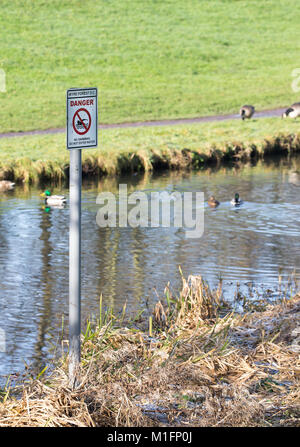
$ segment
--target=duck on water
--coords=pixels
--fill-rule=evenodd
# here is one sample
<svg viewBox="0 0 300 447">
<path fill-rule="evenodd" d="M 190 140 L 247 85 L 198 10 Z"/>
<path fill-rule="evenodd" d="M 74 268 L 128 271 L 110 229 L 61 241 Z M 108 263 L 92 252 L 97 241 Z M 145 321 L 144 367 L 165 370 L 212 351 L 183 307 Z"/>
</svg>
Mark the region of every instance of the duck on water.
<svg viewBox="0 0 300 447">
<path fill-rule="evenodd" d="M 239 206 L 244 202 L 240 199 L 239 194 L 240 193 L 235 193 L 235 195 L 233 199 L 231 200 L 231 204 L 234 206 Z"/>
<path fill-rule="evenodd" d="M 65 196 L 61 195 L 51 195 L 51 191 L 47 190 L 40 195 L 43 197 L 44 197 L 45 204 L 51 206 L 61 206 L 65 204 L 66 204 L 66 200 Z"/>
<path fill-rule="evenodd" d="M 213 208 L 217 207 L 220 203 L 218 200 L 216 200 L 214 196 L 211 196 L 208 201 L 209 202 L 207 202 L 209 206 Z"/>
<path fill-rule="evenodd" d="M 16 184 L 12 182 L 7 180 L 4 180 L 0 181 L 0 192 L 3 192 L 8 191 L 13 189 L 15 185 Z"/>
</svg>

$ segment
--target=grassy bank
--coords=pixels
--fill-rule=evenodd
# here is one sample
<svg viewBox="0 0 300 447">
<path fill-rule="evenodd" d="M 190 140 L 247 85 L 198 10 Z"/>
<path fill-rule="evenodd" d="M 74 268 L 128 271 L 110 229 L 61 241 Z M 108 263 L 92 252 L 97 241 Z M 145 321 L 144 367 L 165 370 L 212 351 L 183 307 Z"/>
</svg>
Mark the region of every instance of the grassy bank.
<svg viewBox="0 0 300 447">
<path fill-rule="evenodd" d="M 300 142 L 298 132 L 298 123 L 294 121 L 283 120 L 276 118 L 267 118 L 246 122 L 232 120 L 232 121 L 186 125 L 114 129 L 106 129 L 101 131 L 99 141 L 99 149 L 83 150 L 83 171 L 85 175 L 115 175 L 123 173 L 163 169 L 200 168 L 212 163 L 218 163 L 224 161 L 244 161 L 254 158 L 261 158 L 270 154 L 291 153 L 300 151 Z M 52 135 L 38 135 L 0 139 L 0 179 L 9 179 L 22 182 L 28 182 L 60 180 L 67 178 L 69 165 L 69 154 L 65 147 L 65 137 L 62 133 Z"/>
<path fill-rule="evenodd" d="M 134 324 L 127 327 L 119 326 L 122 321 L 108 315 L 100 318 L 95 327 L 88 326 L 82 340 L 81 386 L 76 390 L 69 390 L 67 382 L 67 364 L 64 360 L 48 378 L 39 377 L 20 387 L 22 398 L 15 399 L 8 385 L 2 392 L 0 407 L 0 426 L 296 426 L 300 426 L 299 361 L 299 333 L 300 295 L 272 306 L 261 301 L 258 306 L 248 302 L 248 312 L 242 315 L 235 314 L 231 306 L 223 301 L 220 290 L 211 291 L 199 276 L 183 279 L 182 291 L 176 298 L 167 287 L 164 299 L 158 302 L 153 313 L 153 323 L 145 332 Z"/>
<path fill-rule="evenodd" d="M 221 0 L 156 1 L 123 0 L 105 1 L 54 0 L 50 2 L 22 0 L 1 1 L 3 13 L 0 17 L 1 43 L 0 68 L 6 73 L 6 93 L 0 93 L 0 132 L 61 127 L 65 125 L 65 92 L 70 87 L 98 86 L 100 121 L 105 123 L 177 117 L 189 117 L 220 113 L 237 112 L 242 103 L 254 103 L 258 109 L 285 106 L 299 99 L 299 95 L 291 90 L 292 72 L 297 67 L 300 37 L 299 21 L 300 5 L 292 0 L 241 1 Z"/>
</svg>

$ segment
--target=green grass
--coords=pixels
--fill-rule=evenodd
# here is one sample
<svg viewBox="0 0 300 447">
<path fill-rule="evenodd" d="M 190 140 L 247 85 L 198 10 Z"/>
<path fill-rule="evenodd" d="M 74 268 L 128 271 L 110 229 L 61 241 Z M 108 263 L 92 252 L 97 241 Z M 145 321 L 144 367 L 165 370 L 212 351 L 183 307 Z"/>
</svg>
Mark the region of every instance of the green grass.
<svg viewBox="0 0 300 447">
<path fill-rule="evenodd" d="M 291 88 L 291 71 L 299 66 L 298 58 L 300 46 L 300 4 L 292 0 L 201 0 L 113 0 L 109 1 L 55 0 L 48 2 L 41 0 L 2 0 L 1 5 L 0 25 L 1 37 L 0 68 L 6 72 L 6 93 L 0 93 L 0 132 L 60 127 L 65 125 L 65 92 L 70 87 L 98 86 L 99 90 L 99 120 L 104 123 L 195 116 L 220 113 L 236 112 L 242 103 L 252 103 L 259 109 L 288 105 L 300 98 Z"/>
<path fill-rule="evenodd" d="M 83 150 L 83 162 L 84 172 L 99 174 L 114 174 L 125 172 L 156 169 L 160 167 L 171 168 L 201 167 L 213 159 L 234 158 L 236 150 L 247 157 L 255 155 L 262 156 L 269 150 L 273 153 L 283 148 L 300 151 L 299 137 L 297 133 L 299 126 L 298 121 L 284 120 L 277 118 L 266 118 L 244 122 L 240 120 L 172 126 L 109 129 L 101 130 L 99 137 L 99 148 Z M 43 178 L 51 180 L 65 177 L 69 161 L 69 152 L 66 148 L 65 134 L 46 134 L 0 139 L 0 178 L 10 178 L 27 182 Z"/>
</svg>

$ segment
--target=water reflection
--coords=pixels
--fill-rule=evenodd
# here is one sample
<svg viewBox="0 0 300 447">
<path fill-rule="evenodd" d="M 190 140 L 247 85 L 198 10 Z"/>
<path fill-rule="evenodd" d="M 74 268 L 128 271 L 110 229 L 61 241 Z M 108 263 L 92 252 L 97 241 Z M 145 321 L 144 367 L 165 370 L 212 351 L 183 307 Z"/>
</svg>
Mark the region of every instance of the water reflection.
<svg viewBox="0 0 300 447">
<path fill-rule="evenodd" d="M 34 359 L 33 368 L 42 368 L 44 359 L 43 354 L 45 347 L 45 342 L 48 326 L 48 319 L 51 318 L 53 282 L 51 276 L 51 264 L 50 262 L 53 249 L 50 237 L 51 225 L 52 227 L 51 220 L 50 209 L 42 207 L 39 212 L 40 216 L 39 220 L 41 232 L 40 236 L 41 246 L 41 270 L 40 274 L 41 282 L 41 288 L 42 310 L 38 318 L 37 325 L 37 338 L 34 351 Z"/>
<path fill-rule="evenodd" d="M 222 277 L 225 295 L 233 297 L 238 282 L 240 291 L 247 294 L 278 290 L 278 277 L 282 278 L 282 288 L 295 268 L 294 279 L 299 278 L 300 244 L 300 199 L 296 173 L 300 172 L 300 159 L 293 159 L 232 168 L 211 169 L 200 172 L 135 175 L 120 179 L 107 179 L 84 182 L 82 210 L 82 309 L 83 321 L 89 316 L 97 317 L 99 310 L 99 295 L 103 295 L 104 304 L 120 312 L 126 300 L 128 312 L 134 313 L 153 304 L 169 280 L 173 289 L 180 287 L 179 264 L 185 274 L 201 274 L 214 286 Z M 0 353 L 0 375 L 22 370 L 26 361 L 41 370 L 49 354 L 52 343 L 56 344 L 61 332 L 62 315 L 67 317 L 68 305 L 68 208 L 44 210 L 38 189 L 17 187 L 14 191 L 0 195 L 0 298 L 1 320 L 0 327 L 6 331 L 7 347 L 6 353 Z M 136 190 L 147 191 L 204 191 L 206 199 L 213 194 L 221 203 L 217 209 L 205 208 L 205 232 L 201 239 L 186 239 L 184 230 L 175 228 L 99 228 L 96 223 L 97 204 L 96 199 L 98 193 L 104 191 L 117 192 L 119 183 L 128 183 L 128 193 Z M 239 208 L 233 208 L 229 202 L 237 190 L 245 203 Z M 55 187 L 52 193 L 68 195 L 67 189 Z"/>
</svg>

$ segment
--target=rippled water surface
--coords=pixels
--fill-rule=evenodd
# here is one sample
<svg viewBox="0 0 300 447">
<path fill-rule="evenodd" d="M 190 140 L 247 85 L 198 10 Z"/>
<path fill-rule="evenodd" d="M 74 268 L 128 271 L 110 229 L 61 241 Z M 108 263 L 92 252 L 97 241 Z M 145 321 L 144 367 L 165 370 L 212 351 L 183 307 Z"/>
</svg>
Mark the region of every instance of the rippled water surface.
<svg viewBox="0 0 300 447">
<path fill-rule="evenodd" d="M 144 308 L 151 308 L 169 280 L 174 291 L 180 287 L 179 264 L 185 274 L 201 275 L 214 287 L 222 277 L 225 297 L 233 298 L 238 283 L 242 293 L 270 294 L 276 297 L 279 285 L 290 293 L 291 277 L 295 286 L 300 274 L 300 176 L 295 171 L 300 171 L 300 160 L 294 159 L 237 168 L 224 168 L 199 172 L 135 176 L 120 179 L 84 182 L 82 197 L 82 310 L 83 322 L 88 316 L 99 315 L 99 297 L 102 292 L 104 307 L 113 306 L 116 311 L 120 311 L 126 300 L 128 312 L 135 313 Z M 62 330 L 62 317 L 67 327 L 68 297 L 68 225 L 69 209 L 52 209 L 46 212 L 41 201 L 39 189 L 18 187 L 14 191 L 0 194 L 0 302 L 1 316 L 0 327 L 6 338 L 6 352 L 0 352 L 0 376 L 24 370 L 25 362 L 40 370 L 51 353 L 51 347 L 56 345 Z M 127 183 L 129 192 L 142 191 L 203 191 L 206 199 L 213 193 L 221 203 L 217 209 L 211 209 L 205 204 L 205 231 L 201 239 L 187 239 L 184 230 L 176 228 L 99 228 L 96 223 L 96 215 L 99 207 L 96 203 L 97 193 L 104 191 L 117 192 L 118 183 Z M 245 203 L 239 208 L 234 210 L 229 201 L 237 190 Z M 68 195 L 68 189 L 55 187 L 53 192 Z"/>
</svg>

